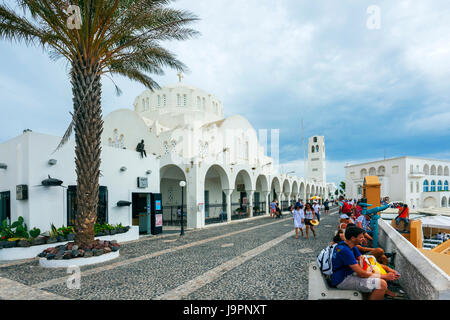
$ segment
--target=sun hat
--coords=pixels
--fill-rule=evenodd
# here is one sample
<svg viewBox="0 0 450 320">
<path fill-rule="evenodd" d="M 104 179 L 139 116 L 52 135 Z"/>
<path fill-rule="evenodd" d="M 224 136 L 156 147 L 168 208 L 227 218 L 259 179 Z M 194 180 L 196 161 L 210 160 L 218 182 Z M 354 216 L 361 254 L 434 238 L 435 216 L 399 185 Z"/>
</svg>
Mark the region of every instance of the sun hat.
<svg viewBox="0 0 450 320">
<path fill-rule="evenodd" d="M 310 221 L 311 225 L 315 226 L 319 225 L 319 221 L 317 220 L 312 220 Z"/>
<path fill-rule="evenodd" d="M 339 217 L 342 219 L 349 219 L 350 218 L 347 214 L 343 214 Z"/>
</svg>

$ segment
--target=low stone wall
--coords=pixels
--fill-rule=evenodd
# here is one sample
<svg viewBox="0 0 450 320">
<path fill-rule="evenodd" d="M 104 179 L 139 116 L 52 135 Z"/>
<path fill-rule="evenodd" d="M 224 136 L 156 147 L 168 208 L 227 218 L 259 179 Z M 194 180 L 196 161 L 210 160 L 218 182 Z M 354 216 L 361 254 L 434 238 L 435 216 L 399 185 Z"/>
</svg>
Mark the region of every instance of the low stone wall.
<svg viewBox="0 0 450 320">
<path fill-rule="evenodd" d="M 27 248 L 18 247 L 10 248 L 6 248 L 0 249 L 0 261 L 6 261 L 28 259 L 36 257 L 40 253 L 44 250 L 48 248 L 66 244 L 68 241 L 60 242 L 27 247 Z M 127 232 L 119 234 L 113 235 L 104 236 L 96 237 L 96 239 L 104 240 L 108 241 L 115 240 L 120 243 L 131 241 L 139 239 L 139 226 L 132 226 Z"/>
<path fill-rule="evenodd" d="M 445 273 L 441 269 L 425 256 L 405 238 L 393 228 L 385 221 L 379 218 L 379 245 L 384 248 L 386 252 L 395 252 L 395 268 L 401 274 L 400 283 L 402 287 L 407 293 L 410 298 L 416 300 L 450 300 L 450 276 Z"/>
</svg>

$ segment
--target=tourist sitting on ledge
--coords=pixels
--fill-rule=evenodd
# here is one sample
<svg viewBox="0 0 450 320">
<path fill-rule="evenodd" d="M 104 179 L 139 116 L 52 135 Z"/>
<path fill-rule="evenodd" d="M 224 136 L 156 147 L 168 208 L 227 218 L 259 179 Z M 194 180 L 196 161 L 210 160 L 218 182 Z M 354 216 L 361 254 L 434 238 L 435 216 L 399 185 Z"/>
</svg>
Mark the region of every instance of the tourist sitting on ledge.
<svg viewBox="0 0 450 320">
<path fill-rule="evenodd" d="M 348 227 L 345 232 L 345 240 L 339 243 L 334 249 L 332 259 L 333 273 L 331 279 L 332 286 L 344 290 L 356 290 L 365 293 L 370 293 L 369 300 L 382 300 L 388 290 L 387 281 L 397 280 L 400 276 L 395 270 L 390 269 L 386 270 L 388 274 L 375 274 L 369 271 L 362 269 L 357 260 L 362 256 L 356 246 L 360 244 L 364 237 L 364 230 L 357 227 Z"/>
<path fill-rule="evenodd" d="M 404 204 L 403 207 L 399 207 L 399 210 L 398 215 L 395 219 L 397 227 L 402 220 L 404 223 L 404 228 L 402 231 L 402 232 L 406 232 L 409 224 L 409 209 L 407 204 Z"/>
</svg>

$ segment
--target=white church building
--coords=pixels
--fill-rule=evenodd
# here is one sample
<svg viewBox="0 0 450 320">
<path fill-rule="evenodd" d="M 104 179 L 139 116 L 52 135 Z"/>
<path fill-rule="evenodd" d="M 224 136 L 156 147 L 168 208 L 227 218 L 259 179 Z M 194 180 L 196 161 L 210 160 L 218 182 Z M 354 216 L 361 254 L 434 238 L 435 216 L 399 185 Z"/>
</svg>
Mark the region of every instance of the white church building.
<svg viewBox="0 0 450 320">
<path fill-rule="evenodd" d="M 118 109 L 104 117 L 104 129 L 102 139 L 102 158 L 100 184 L 99 215 L 105 221 L 112 224 L 142 225 L 141 214 L 146 212 L 150 193 L 162 193 L 163 224 L 180 224 L 177 210 L 181 207 L 182 189 L 188 228 L 201 228 L 210 223 L 228 223 L 235 219 L 269 214 L 269 201 L 275 198 L 282 202 L 283 208 L 299 198 L 308 199 L 313 196 L 326 197 L 325 154 L 324 137 L 316 136 L 309 138 L 308 155 L 309 178 L 300 178 L 279 173 L 276 161 L 265 154 L 267 137 L 258 137 L 255 130 L 246 118 L 237 114 L 224 119 L 222 102 L 216 97 L 202 90 L 180 82 L 167 86 L 153 92 L 146 90 L 134 100 L 134 109 Z M 59 137 L 24 130 L 22 135 L 0 144 L 0 220 L 8 218 L 13 221 L 22 215 L 29 227 L 39 227 L 42 231 L 47 230 L 52 222 L 56 226 L 70 225 L 76 213 L 76 182 L 74 158 L 74 145 L 71 141 L 58 151 L 53 152 L 60 141 Z M 41 182 L 49 176 L 63 181 L 62 187 L 44 187 Z M 136 151 L 137 144 L 144 140 L 146 155 Z M 129 206 L 118 206 L 119 201 L 129 201 Z M 180 181 L 186 181 L 186 187 L 180 188 Z"/>
<path fill-rule="evenodd" d="M 389 196 L 391 201 L 401 201 L 413 208 L 431 208 L 450 207 L 450 193 L 449 189 L 450 177 L 450 161 L 438 160 L 406 156 L 395 158 L 345 166 L 346 174 L 346 197 L 351 198 L 360 199 L 362 195 L 362 188 L 365 176 L 378 176 L 381 184 L 381 197 Z"/>
</svg>

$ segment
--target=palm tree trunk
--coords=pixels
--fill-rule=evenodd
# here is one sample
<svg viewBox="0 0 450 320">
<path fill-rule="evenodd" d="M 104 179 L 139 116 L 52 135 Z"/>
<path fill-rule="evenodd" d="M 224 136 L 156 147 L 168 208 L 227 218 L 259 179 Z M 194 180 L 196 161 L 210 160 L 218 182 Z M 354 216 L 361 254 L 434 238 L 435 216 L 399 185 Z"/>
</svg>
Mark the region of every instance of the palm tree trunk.
<svg viewBox="0 0 450 320">
<path fill-rule="evenodd" d="M 103 126 L 101 106 L 101 85 L 98 65 L 91 63 L 87 58 L 72 62 L 71 80 L 73 96 L 74 110 L 75 154 L 77 181 L 77 215 L 75 225 L 75 243 L 81 248 L 88 246 L 94 242 L 94 227 L 97 217 L 97 211 L 99 196 L 99 180 L 101 157 L 101 135 L 103 130 Z"/>
</svg>

